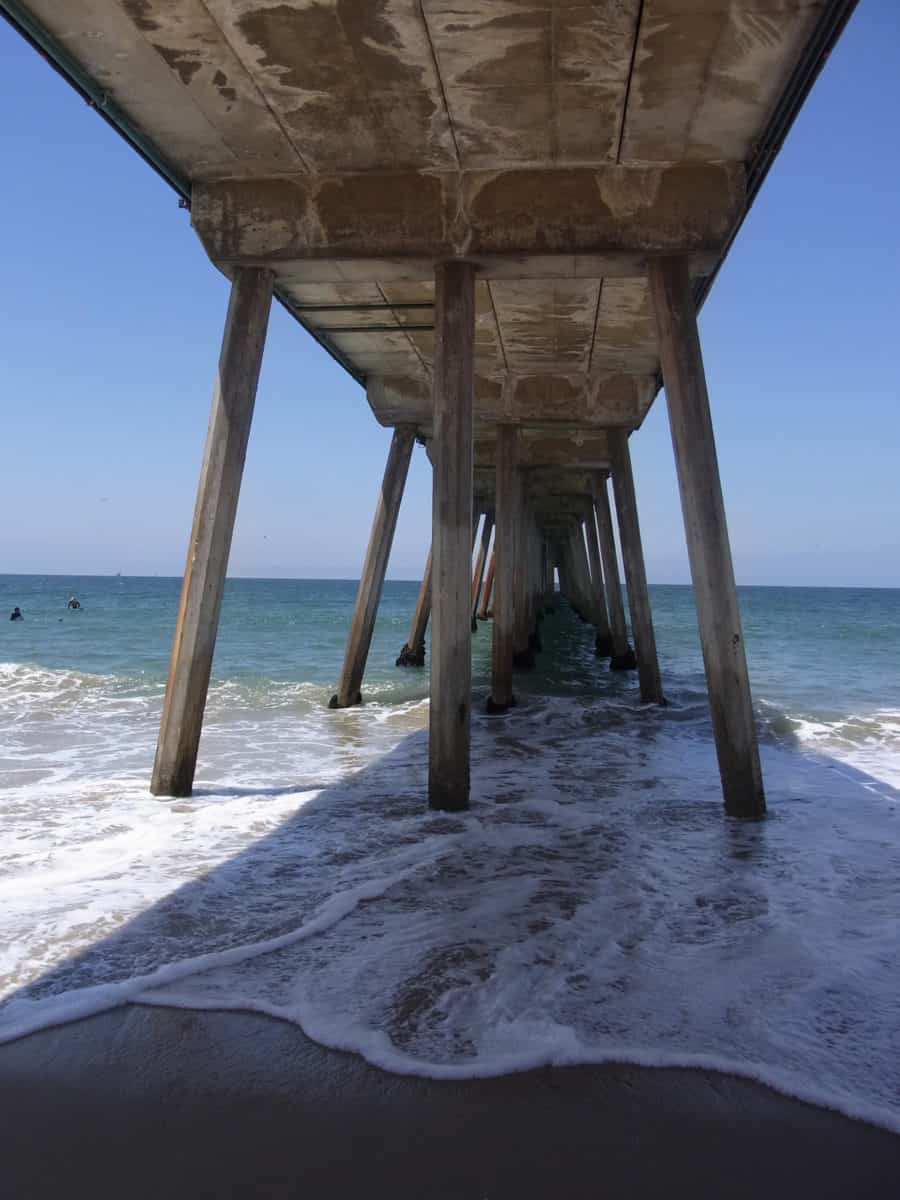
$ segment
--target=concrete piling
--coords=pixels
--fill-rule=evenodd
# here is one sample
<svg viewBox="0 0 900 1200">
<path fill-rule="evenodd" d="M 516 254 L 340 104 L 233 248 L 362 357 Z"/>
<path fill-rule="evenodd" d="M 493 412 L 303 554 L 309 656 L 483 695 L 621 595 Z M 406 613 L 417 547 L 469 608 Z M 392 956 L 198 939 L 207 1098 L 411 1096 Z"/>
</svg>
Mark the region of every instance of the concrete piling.
<svg viewBox="0 0 900 1200">
<path fill-rule="evenodd" d="M 514 702 L 512 683 L 514 644 L 517 493 L 517 427 L 502 424 L 497 427 L 496 456 L 496 476 L 493 626 L 492 657 L 492 689 L 487 704 L 488 711 L 493 713 L 506 711 Z"/>
<path fill-rule="evenodd" d="M 495 552 L 492 550 L 482 593 L 481 604 L 477 614 L 479 620 L 487 620 L 489 614 L 495 574 Z"/>
<path fill-rule="evenodd" d="M 472 612 L 471 621 L 472 633 L 477 631 L 477 613 L 493 526 L 494 520 L 492 510 L 486 510 L 484 519 L 472 583 Z"/>
<path fill-rule="evenodd" d="M 637 663 L 633 650 L 628 641 L 617 554 L 606 476 L 605 472 L 598 472 L 595 479 L 594 498 L 608 615 L 610 624 L 611 647 L 610 670 L 628 670 L 636 668 Z"/>
<path fill-rule="evenodd" d="M 345 708 L 361 702 L 361 687 L 403 493 L 414 443 L 415 431 L 412 427 L 398 427 L 394 431 L 375 512 L 362 573 L 360 578 L 343 667 L 337 691 L 328 704 L 332 708 Z"/>
<path fill-rule="evenodd" d="M 471 263 L 457 260 L 440 263 L 436 268 L 435 345 L 433 373 L 433 561 L 431 679 L 429 718 L 429 807 L 456 812 L 468 807 L 470 779 L 471 590 L 473 495 L 473 396 L 474 390 L 475 268 Z"/>
<path fill-rule="evenodd" d="M 157 748 L 150 787 L 153 795 L 183 797 L 191 795 L 229 555 L 273 291 L 273 273 L 261 268 L 241 268 L 234 271 L 183 582 Z"/>
<path fill-rule="evenodd" d="M 696 603 L 725 808 L 730 815 L 757 818 L 765 814 L 766 806 L 740 616 L 706 382 L 687 261 L 683 258 L 650 259 L 649 276 Z"/>
<path fill-rule="evenodd" d="M 595 520 L 594 504 L 592 500 L 587 503 L 584 523 L 590 568 L 592 600 L 594 605 L 595 641 L 595 652 L 598 657 L 609 658 L 612 653 L 612 641 L 606 603 L 599 545 Z"/>
<path fill-rule="evenodd" d="M 411 624 L 409 637 L 396 661 L 396 665 L 402 667 L 425 667 L 425 637 L 431 610 L 432 576 L 432 553 L 430 547 Z"/>
<path fill-rule="evenodd" d="M 641 696 L 643 703 L 664 704 L 660 673 L 647 584 L 636 499 L 627 433 L 617 428 L 608 431 L 613 484 L 628 594 Z"/>
<path fill-rule="evenodd" d="M 534 654 L 530 647 L 530 627 L 528 568 L 529 551 L 528 544 L 528 523 L 525 478 L 524 472 L 519 467 L 515 475 L 516 516 L 515 523 L 515 564 L 513 575 L 515 596 L 514 601 L 513 664 L 514 671 L 531 670 L 535 664 Z"/>
</svg>

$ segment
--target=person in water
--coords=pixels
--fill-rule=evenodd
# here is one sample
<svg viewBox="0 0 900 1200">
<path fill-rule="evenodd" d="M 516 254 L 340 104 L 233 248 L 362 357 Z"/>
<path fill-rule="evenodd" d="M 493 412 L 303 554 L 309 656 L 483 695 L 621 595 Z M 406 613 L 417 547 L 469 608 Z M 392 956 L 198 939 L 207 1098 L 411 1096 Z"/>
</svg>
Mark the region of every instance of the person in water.
<svg viewBox="0 0 900 1200">
<path fill-rule="evenodd" d="M 70 598 L 66 607 L 71 610 L 77 610 L 81 608 L 81 604 L 73 594 Z"/>
<path fill-rule="evenodd" d="M 23 614 L 17 605 L 13 610 L 10 616 L 11 621 L 23 620 L 24 618 Z"/>
</svg>

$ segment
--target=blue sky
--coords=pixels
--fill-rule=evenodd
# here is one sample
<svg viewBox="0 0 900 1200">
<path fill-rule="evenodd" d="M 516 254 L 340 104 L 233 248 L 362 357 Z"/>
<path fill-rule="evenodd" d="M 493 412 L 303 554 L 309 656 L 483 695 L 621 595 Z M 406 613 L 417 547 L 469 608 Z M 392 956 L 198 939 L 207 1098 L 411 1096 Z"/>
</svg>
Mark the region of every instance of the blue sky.
<svg viewBox="0 0 900 1200">
<path fill-rule="evenodd" d="M 181 574 L 229 285 L 208 262 L 171 190 L 0 20 L 0 136 L 4 165 L 0 210 L 3 437 L 0 446 L 0 572 Z M 892 0 L 862 0 L 759 195 L 702 314 L 701 328 L 738 582 L 742 583 L 900 586 L 900 302 L 900 165 L 896 154 L 900 91 L 900 6 Z M 234 575 L 357 577 L 390 435 L 372 419 L 361 390 L 276 306 L 271 321 L 231 561 Z M 689 574 L 665 406 L 661 396 L 632 445 L 650 582 L 688 582 Z M 430 534 L 430 467 L 417 447 L 395 541 L 389 576 L 412 579 L 421 573 Z"/>
</svg>

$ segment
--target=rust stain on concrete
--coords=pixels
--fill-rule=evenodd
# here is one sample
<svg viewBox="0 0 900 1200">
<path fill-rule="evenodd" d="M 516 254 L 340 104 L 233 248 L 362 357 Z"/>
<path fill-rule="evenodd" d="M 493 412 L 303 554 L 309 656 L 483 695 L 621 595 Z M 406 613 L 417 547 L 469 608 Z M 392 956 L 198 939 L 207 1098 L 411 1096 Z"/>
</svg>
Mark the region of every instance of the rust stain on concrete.
<svg viewBox="0 0 900 1200">
<path fill-rule="evenodd" d="M 228 86 L 228 78 L 222 70 L 216 70 L 213 79 L 213 84 L 225 100 L 232 102 L 236 100 L 236 90 L 232 87 Z"/>
<path fill-rule="evenodd" d="M 498 234 L 497 250 L 513 249 L 524 241 L 531 241 L 539 251 L 572 249 L 584 239 L 578 232 L 588 225 L 593 230 L 608 222 L 610 214 L 600 194 L 595 173 L 590 170 L 572 170 L 555 172 L 521 170 L 513 172 L 501 172 L 483 181 L 477 180 L 465 198 L 472 231 L 472 248 L 475 253 L 487 229 Z"/>
<path fill-rule="evenodd" d="M 390 241 L 401 250 L 407 241 L 412 251 L 423 239 L 440 246 L 446 237 L 443 219 L 443 190 L 439 177 L 416 173 L 390 177 L 359 175 L 322 181 L 317 188 L 316 206 L 324 245 L 361 238 L 373 248 Z"/>
<path fill-rule="evenodd" d="M 167 64 L 177 73 L 183 84 L 189 85 L 193 77 L 202 67 L 202 62 L 185 51 L 171 48 L 157 43 L 153 43 L 154 47 Z"/>
<path fill-rule="evenodd" d="M 155 32 L 160 26 L 154 16 L 154 5 L 153 0 L 121 0 L 123 9 L 129 14 L 137 27 L 143 32 Z"/>
</svg>

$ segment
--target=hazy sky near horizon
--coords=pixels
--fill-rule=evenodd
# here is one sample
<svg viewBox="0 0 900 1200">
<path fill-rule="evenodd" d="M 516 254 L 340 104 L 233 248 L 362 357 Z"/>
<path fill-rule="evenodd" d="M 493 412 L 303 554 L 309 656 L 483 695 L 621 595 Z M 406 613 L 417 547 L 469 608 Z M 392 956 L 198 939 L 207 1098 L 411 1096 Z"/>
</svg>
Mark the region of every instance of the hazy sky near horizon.
<svg viewBox="0 0 900 1200">
<path fill-rule="evenodd" d="M 0 572 L 180 574 L 183 567 L 229 284 L 209 263 L 174 195 L 142 161 L 4 22 L 0 21 L 0 115 L 4 168 L 0 200 L 3 435 L 0 451 Z M 900 280 L 900 170 L 895 153 L 900 105 L 900 6 L 892 0 L 863 0 L 813 90 L 740 233 L 701 316 L 701 329 L 737 576 L 739 583 L 900 586 L 900 369 L 897 353 Z M 230 566 L 234 576 L 358 577 L 390 435 L 373 420 L 362 390 L 277 306 L 273 308 Z M 632 447 L 650 582 L 690 581 L 664 398 L 660 395 Z M 430 537 L 430 467 L 416 447 L 388 577 L 420 576 Z"/>
</svg>

